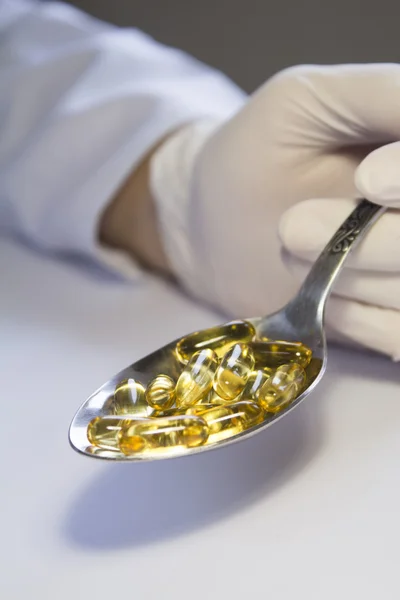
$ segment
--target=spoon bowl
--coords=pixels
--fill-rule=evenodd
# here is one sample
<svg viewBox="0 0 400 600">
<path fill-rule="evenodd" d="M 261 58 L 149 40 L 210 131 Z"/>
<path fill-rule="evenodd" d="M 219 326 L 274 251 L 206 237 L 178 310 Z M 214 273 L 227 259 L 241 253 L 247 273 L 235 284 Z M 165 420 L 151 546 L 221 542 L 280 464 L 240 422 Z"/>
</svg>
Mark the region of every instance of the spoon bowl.
<svg viewBox="0 0 400 600">
<path fill-rule="evenodd" d="M 126 462 L 163 459 L 183 456 L 213 450 L 245 439 L 265 429 L 292 411 L 315 389 L 325 372 L 327 360 L 326 338 L 324 328 L 324 309 L 334 282 L 349 254 L 385 209 L 366 200 L 362 200 L 334 235 L 314 264 L 295 298 L 279 311 L 268 316 L 245 319 L 255 327 L 256 339 L 268 338 L 272 340 L 280 340 L 301 342 L 312 350 L 312 360 L 306 368 L 307 386 L 297 398 L 277 413 L 269 415 L 260 423 L 229 438 L 222 439 L 213 443 L 190 448 L 178 445 L 172 453 L 154 455 L 150 457 L 132 455 L 128 456 L 114 449 L 104 449 L 91 445 L 87 436 L 87 428 L 93 418 L 110 415 L 109 407 L 117 385 L 123 380 L 132 379 L 146 386 L 153 378 L 161 373 L 169 376 L 176 381 L 183 367 L 175 350 L 179 339 L 172 342 L 141 359 L 118 373 L 110 379 L 89 397 L 77 411 L 70 426 L 69 435 L 70 445 L 77 451 L 90 457 Z M 152 410 L 145 401 L 139 398 L 135 406 L 135 417 L 148 417 Z"/>
</svg>

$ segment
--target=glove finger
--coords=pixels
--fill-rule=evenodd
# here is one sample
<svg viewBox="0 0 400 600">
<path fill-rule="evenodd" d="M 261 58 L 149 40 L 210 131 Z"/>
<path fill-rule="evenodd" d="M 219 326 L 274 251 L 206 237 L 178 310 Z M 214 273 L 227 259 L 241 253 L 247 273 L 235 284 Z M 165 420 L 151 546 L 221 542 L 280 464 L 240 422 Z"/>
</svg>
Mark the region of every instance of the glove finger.
<svg viewBox="0 0 400 600">
<path fill-rule="evenodd" d="M 334 291 L 336 296 L 372 305 L 396 310 L 400 310 L 400 273 L 393 273 L 366 271 L 357 271 L 353 269 L 344 269 L 335 284 Z M 312 263 L 305 261 L 285 252 L 282 256 L 285 265 L 296 280 L 302 283 L 312 266 Z"/>
<path fill-rule="evenodd" d="M 369 349 L 375 350 L 389 356 L 396 361 L 400 361 L 400 311 L 382 308 L 356 302 L 332 296 L 328 302 L 326 317 L 326 322 L 330 329 L 343 338 Z"/>
<path fill-rule="evenodd" d="M 400 207 L 400 142 L 397 142 L 384 146 L 372 152 L 362 161 L 355 174 L 355 181 L 357 188 L 362 195 L 374 202 L 394 207 Z"/>
<path fill-rule="evenodd" d="M 314 146 L 326 147 L 373 143 L 380 144 L 400 139 L 400 64 L 354 64 L 334 66 L 298 66 L 287 69 L 275 76 L 269 83 L 268 94 L 271 99 L 270 104 L 277 110 L 287 114 L 286 129 L 282 126 L 282 134 L 293 143 L 298 139 L 304 148 L 305 143 Z"/>
<path fill-rule="evenodd" d="M 296 257 L 311 262 L 315 260 L 333 235 L 357 204 L 356 200 L 344 199 L 325 199 L 323 200 L 308 200 L 300 202 L 287 210 L 283 215 L 279 224 L 279 235 L 284 248 Z M 379 220 L 360 243 L 345 263 L 347 268 L 371 271 L 400 273 L 400 211 L 388 210 Z"/>
</svg>

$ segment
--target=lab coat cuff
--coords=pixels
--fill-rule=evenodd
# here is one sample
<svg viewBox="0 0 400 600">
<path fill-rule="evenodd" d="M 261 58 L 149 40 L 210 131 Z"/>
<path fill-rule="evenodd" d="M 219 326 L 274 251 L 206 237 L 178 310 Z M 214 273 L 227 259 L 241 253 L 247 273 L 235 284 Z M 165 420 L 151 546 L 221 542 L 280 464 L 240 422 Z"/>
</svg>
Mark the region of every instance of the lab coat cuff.
<svg viewBox="0 0 400 600">
<path fill-rule="evenodd" d="M 124 280 L 134 281 L 142 277 L 143 271 L 133 258 L 125 252 L 106 247 L 100 244 L 98 232 L 101 217 L 106 206 L 128 176 L 144 157 L 163 137 L 183 126 L 181 114 L 179 119 L 166 120 L 168 124 L 161 130 L 158 123 L 151 132 L 147 128 L 146 139 L 138 140 L 138 136 L 133 136 L 99 168 L 89 176 L 82 186 L 72 194 L 73 201 L 60 203 L 69 209 L 57 215 L 56 223 L 48 224 L 46 246 L 62 248 L 67 252 L 78 253 L 102 269 Z M 187 210 L 184 206 L 186 198 L 186 191 L 172 201 L 172 193 L 159 198 L 158 207 L 162 224 L 162 237 L 167 243 L 169 254 L 176 255 L 180 250 L 173 244 L 174 232 L 166 233 L 171 228 L 181 229 L 181 241 L 178 245 L 186 245 L 183 239 L 186 226 L 185 217 Z M 180 179 L 173 165 L 169 161 L 165 162 L 163 158 L 169 156 L 169 151 L 166 147 L 155 163 L 160 166 L 160 158 L 163 164 L 162 177 L 166 187 L 176 187 L 178 193 Z"/>
</svg>

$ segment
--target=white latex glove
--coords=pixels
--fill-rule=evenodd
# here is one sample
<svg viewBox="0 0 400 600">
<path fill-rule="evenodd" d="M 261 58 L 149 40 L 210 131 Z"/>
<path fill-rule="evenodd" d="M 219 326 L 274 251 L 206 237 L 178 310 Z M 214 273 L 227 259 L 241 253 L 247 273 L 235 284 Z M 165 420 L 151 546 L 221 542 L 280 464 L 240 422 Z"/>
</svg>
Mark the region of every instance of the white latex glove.
<svg viewBox="0 0 400 600">
<path fill-rule="evenodd" d="M 152 188 L 158 204 L 164 242 L 176 275 L 190 292 L 235 316 L 266 314 L 282 306 L 296 291 L 299 285 L 282 260 L 278 229 L 285 247 L 298 258 L 302 277 L 327 241 L 354 206 L 353 198 L 364 195 L 375 201 L 393 205 L 400 197 L 400 165 L 398 145 L 383 148 L 370 156 L 355 174 L 357 167 L 372 148 L 400 139 L 400 66 L 375 64 L 326 67 L 296 67 L 280 73 L 264 85 L 235 117 L 224 124 L 200 123 L 178 132 L 155 156 L 152 167 Z M 327 319 L 332 330 L 350 341 L 375 348 L 396 358 L 400 357 L 400 214 L 393 212 L 384 216 L 355 253 L 337 290 L 341 297 L 330 301 Z"/>
<path fill-rule="evenodd" d="M 342 341 L 347 340 L 389 354 L 395 360 L 400 360 L 400 211 L 391 210 L 382 217 L 346 264 L 346 268 L 337 281 L 334 293 L 328 305 L 327 322 L 334 337 Z M 299 282 L 303 280 L 312 264 L 331 236 L 354 207 L 356 203 L 351 199 L 338 198 L 326 200 L 314 199 L 301 202 L 288 210 L 283 216 L 280 223 L 280 237 L 288 253 L 286 263 Z M 400 143 L 396 142 L 377 149 L 364 159 L 355 174 L 355 181 L 360 194 L 378 203 L 400 208 Z"/>
</svg>

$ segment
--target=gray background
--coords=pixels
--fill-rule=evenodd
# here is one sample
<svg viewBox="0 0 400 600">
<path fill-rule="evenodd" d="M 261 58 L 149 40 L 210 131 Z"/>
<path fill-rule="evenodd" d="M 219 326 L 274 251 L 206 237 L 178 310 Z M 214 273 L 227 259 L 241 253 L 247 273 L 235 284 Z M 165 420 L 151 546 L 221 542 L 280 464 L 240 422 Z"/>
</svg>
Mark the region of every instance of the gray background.
<svg viewBox="0 0 400 600">
<path fill-rule="evenodd" d="M 320 0 L 90 0 L 74 0 L 73 4 L 101 18 L 125 26 L 137 26 L 161 41 L 188 51 L 198 58 L 223 70 L 246 90 L 251 91 L 273 73 L 289 65 L 304 63 L 322 63 L 400 61 L 400 0 L 338 0 L 331 2 Z"/>
</svg>

